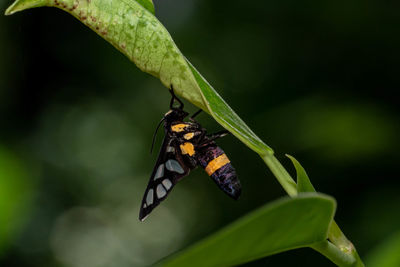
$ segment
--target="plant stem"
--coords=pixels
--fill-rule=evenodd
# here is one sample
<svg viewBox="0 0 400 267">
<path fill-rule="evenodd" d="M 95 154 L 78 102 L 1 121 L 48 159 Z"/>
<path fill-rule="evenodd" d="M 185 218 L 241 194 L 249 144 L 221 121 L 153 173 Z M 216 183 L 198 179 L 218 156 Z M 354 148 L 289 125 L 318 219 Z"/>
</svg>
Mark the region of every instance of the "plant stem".
<svg viewBox="0 0 400 267">
<path fill-rule="evenodd" d="M 342 252 L 339 248 L 330 242 L 326 240 L 325 241 L 309 246 L 323 255 L 334 263 L 339 266 L 347 267 L 348 266 L 350 267 L 355 266 L 356 260 L 353 256 Z"/>
<path fill-rule="evenodd" d="M 311 247 L 326 257 L 339 266 L 355 266 L 359 267 L 364 266 L 359 256 L 352 243 L 345 236 L 334 220 L 332 223 L 328 233 L 328 238 L 331 242 L 327 240 L 317 244 L 312 245 Z M 268 152 L 262 155 L 261 156 L 264 161 L 289 196 L 294 197 L 298 194 L 296 182 L 294 180 L 274 155 Z"/>
<path fill-rule="evenodd" d="M 293 197 L 297 195 L 298 194 L 297 189 L 296 183 L 290 175 L 273 154 L 269 153 L 263 156 L 262 157 L 262 158 L 266 164 L 270 169 L 289 196 Z"/>
<path fill-rule="evenodd" d="M 341 251 L 346 254 L 352 255 L 356 260 L 356 265 L 353 266 L 364 266 L 353 244 L 347 238 L 341 230 L 335 221 L 332 221 L 332 223 L 328 233 L 328 237 L 331 242 Z"/>
</svg>

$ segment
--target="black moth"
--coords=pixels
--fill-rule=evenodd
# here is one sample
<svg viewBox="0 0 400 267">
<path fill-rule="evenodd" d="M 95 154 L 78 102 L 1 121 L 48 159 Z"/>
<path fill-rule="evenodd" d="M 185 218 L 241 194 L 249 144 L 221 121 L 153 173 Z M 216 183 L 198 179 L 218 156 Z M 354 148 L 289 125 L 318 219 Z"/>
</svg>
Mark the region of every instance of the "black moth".
<svg viewBox="0 0 400 267">
<path fill-rule="evenodd" d="M 201 110 L 190 117 L 188 122 L 183 121 L 189 114 L 183 110 L 183 103 L 175 96 L 172 86 L 170 91 L 172 96 L 170 104 L 170 109 L 164 116 L 157 128 L 164 122 L 165 136 L 158 157 L 143 198 L 140 211 L 139 218 L 142 222 L 158 204 L 166 198 L 176 183 L 189 174 L 189 172 L 198 166 L 203 167 L 208 174 L 213 179 L 220 189 L 233 198 L 238 199 L 241 192 L 241 186 L 236 174 L 235 170 L 224 152 L 215 142 L 215 140 L 228 134 L 228 132 L 224 131 L 208 135 L 205 129 L 193 119 Z M 179 107 L 173 107 L 175 100 L 179 102 Z"/>
</svg>

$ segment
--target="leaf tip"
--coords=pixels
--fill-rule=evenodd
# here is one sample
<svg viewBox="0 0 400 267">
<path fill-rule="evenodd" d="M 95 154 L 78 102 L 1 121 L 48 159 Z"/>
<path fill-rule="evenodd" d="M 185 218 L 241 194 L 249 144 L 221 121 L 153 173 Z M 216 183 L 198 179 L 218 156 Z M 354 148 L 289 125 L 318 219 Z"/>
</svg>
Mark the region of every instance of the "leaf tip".
<svg viewBox="0 0 400 267">
<path fill-rule="evenodd" d="M 291 160 L 294 165 L 297 165 L 295 164 L 300 165 L 301 165 L 297 159 L 293 156 L 289 154 L 285 154 L 285 156 Z"/>
<path fill-rule="evenodd" d="M 314 192 L 316 191 L 309 178 L 305 170 L 299 162 L 292 156 L 288 154 L 285 154 L 292 162 L 296 170 L 297 176 L 297 188 L 298 192 Z"/>
<path fill-rule="evenodd" d="M 49 0 L 16 0 L 13 4 L 6 9 L 5 14 L 6 16 L 11 15 L 24 10 L 37 7 L 46 6 L 48 1 Z"/>
<path fill-rule="evenodd" d="M 4 14 L 7 16 L 14 14 L 16 11 L 14 11 L 14 7 L 15 3 L 12 4 L 12 5 L 7 8 Z"/>
</svg>

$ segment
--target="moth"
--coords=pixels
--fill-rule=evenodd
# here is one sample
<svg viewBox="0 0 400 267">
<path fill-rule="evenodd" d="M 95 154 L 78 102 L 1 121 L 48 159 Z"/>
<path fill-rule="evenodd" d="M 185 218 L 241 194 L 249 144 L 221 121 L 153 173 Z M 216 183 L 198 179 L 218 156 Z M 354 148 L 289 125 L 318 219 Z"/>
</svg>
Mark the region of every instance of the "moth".
<svg viewBox="0 0 400 267">
<path fill-rule="evenodd" d="M 183 120 L 190 114 L 183 110 L 184 105 L 182 101 L 176 97 L 171 86 L 170 92 L 172 97 L 170 103 L 170 109 L 164 116 L 157 127 L 153 139 L 151 151 L 153 148 L 156 134 L 162 122 L 164 126 L 165 134 L 159 154 L 148 184 L 143 197 L 139 217 L 141 221 L 145 220 L 154 208 L 160 204 L 168 195 L 176 184 L 194 169 L 199 166 L 205 169 L 206 173 L 212 178 L 219 188 L 229 196 L 236 200 L 239 198 L 241 191 L 241 186 L 235 170 L 224 152 L 215 142 L 215 140 L 228 134 L 227 130 L 212 134 L 207 134 L 207 131 L 193 118 L 201 112 L 200 110 L 190 117 L 188 122 Z M 179 103 L 179 107 L 174 107 L 175 100 Z"/>
</svg>

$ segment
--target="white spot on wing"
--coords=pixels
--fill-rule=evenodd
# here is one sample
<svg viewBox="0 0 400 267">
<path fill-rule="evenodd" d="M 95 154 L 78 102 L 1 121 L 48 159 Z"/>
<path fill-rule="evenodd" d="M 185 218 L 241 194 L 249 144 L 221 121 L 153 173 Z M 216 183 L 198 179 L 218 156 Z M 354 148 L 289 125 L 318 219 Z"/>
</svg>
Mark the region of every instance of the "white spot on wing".
<svg viewBox="0 0 400 267">
<path fill-rule="evenodd" d="M 157 196 L 159 199 L 165 196 L 167 192 L 166 191 L 162 185 L 163 184 L 159 184 L 157 187 L 156 192 L 157 192 Z"/>
<path fill-rule="evenodd" d="M 169 160 L 165 163 L 167 170 L 179 173 L 179 174 L 183 174 L 184 172 L 183 168 L 181 167 L 179 163 L 175 160 L 169 159 L 171 160 Z"/>
<path fill-rule="evenodd" d="M 153 189 L 150 189 L 147 194 L 146 198 L 146 202 L 149 207 L 153 202 Z"/>
<path fill-rule="evenodd" d="M 150 214 L 147 215 L 143 218 L 141 219 L 142 223 L 149 215 Z"/>
<path fill-rule="evenodd" d="M 155 172 L 154 180 L 155 180 L 164 176 L 164 164 L 161 164 L 157 169 L 156 174 Z"/>
<path fill-rule="evenodd" d="M 172 184 L 170 180 L 168 179 L 164 179 L 162 182 L 162 183 L 167 190 L 169 190 L 172 186 Z"/>
</svg>

